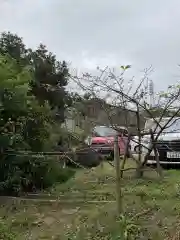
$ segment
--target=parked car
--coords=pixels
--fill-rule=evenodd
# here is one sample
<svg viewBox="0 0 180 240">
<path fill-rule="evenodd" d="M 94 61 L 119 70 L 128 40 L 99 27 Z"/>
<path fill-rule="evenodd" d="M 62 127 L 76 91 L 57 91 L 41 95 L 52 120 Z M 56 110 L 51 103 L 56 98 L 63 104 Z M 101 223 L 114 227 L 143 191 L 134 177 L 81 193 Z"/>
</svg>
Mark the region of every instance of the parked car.
<svg viewBox="0 0 180 240">
<path fill-rule="evenodd" d="M 119 154 L 124 154 L 125 152 L 126 145 L 128 138 L 128 132 L 127 128 L 123 127 L 118 127 L 118 131 L 116 130 L 111 126 L 95 126 L 92 131 L 92 133 L 86 140 L 86 142 L 90 147 L 104 156 L 113 156 L 114 154 L 114 139 L 115 135 L 118 135 L 118 142 L 119 150 Z"/>
<path fill-rule="evenodd" d="M 156 121 L 154 119 L 148 119 L 145 124 L 144 132 L 146 132 L 151 129 L 155 131 L 154 136 L 155 138 L 160 130 L 159 126 L 158 128 L 156 122 L 157 120 L 162 128 L 165 124 L 169 123 L 166 128 L 165 128 L 159 136 L 157 140 L 156 145 L 158 151 L 159 159 L 161 165 L 180 165 L 180 118 L 178 117 L 174 118 L 169 122 L 170 118 L 166 117 L 167 118 L 162 118 L 160 122 L 158 118 L 157 117 Z M 141 142 L 142 142 L 142 146 L 140 146 L 132 140 L 131 146 L 136 153 L 139 151 L 141 152 L 143 156 L 147 153 L 149 146 L 150 148 L 151 141 L 150 134 L 143 136 Z M 148 164 L 152 165 L 156 164 L 155 156 L 154 151 L 152 151 L 148 159 Z M 138 142 L 138 138 L 137 136 L 133 139 Z"/>
</svg>

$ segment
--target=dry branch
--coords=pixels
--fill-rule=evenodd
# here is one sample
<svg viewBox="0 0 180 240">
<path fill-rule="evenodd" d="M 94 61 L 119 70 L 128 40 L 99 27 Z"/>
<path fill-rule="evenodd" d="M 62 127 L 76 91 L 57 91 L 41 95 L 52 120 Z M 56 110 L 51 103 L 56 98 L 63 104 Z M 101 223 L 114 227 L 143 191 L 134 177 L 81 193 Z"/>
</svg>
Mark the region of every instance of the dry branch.
<svg viewBox="0 0 180 240">
<path fill-rule="evenodd" d="M 120 107 L 135 113 L 136 115 L 136 120 L 138 136 L 138 142 L 139 148 L 143 148 L 147 150 L 143 162 L 141 162 L 142 155 L 139 151 L 138 161 L 134 159 L 137 163 L 137 167 L 141 172 L 143 168 L 146 164 L 151 153 L 154 150 L 157 159 L 157 151 L 154 146 L 162 132 L 169 127 L 169 125 L 173 120 L 180 112 L 179 108 L 172 112 L 172 108 L 174 107 L 176 102 L 180 100 L 180 88 L 175 85 L 166 91 L 167 93 L 159 95 L 156 101 L 158 104 L 157 108 L 163 109 L 159 114 L 158 120 L 153 111 L 150 107 L 147 101 L 148 91 L 148 84 L 147 84 L 149 75 L 152 71 L 152 67 L 148 68 L 144 70 L 144 74 L 142 78 L 136 88 L 133 87 L 133 77 L 128 83 L 125 79 L 126 66 L 119 75 L 107 67 L 103 69 L 99 69 L 99 75 L 84 74 L 81 78 L 77 76 L 73 78 L 77 85 L 89 92 L 95 97 L 101 99 L 109 103 L 115 107 Z M 150 132 L 144 133 L 141 132 L 140 119 L 140 114 L 142 112 L 155 121 L 156 126 L 153 130 L 153 137 L 154 135 L 153 145 L 151 142 L 148 147 L 141 142 L 141 139 L 146 136 L 150 136 Z M 166 115 L 170 110 L 172 114 L 166 124 L 161 125 L 161 121 Z M 108 116 L 109 122 L 112 125 L 114 125 L 111 116 Z M 134 108 L 129 109 L 129 104 L 133 104 Z M 128 124 L 128 120 L 127 118 L 125 125 L 129 127 Z M 104 111 L 108 114 L 107 110 L 105 108 Z M 131 140 L 135 142 L 137 140 L 133 139 Z M 131 154 L 132 158 L 134 156 Z"/>
</svg>

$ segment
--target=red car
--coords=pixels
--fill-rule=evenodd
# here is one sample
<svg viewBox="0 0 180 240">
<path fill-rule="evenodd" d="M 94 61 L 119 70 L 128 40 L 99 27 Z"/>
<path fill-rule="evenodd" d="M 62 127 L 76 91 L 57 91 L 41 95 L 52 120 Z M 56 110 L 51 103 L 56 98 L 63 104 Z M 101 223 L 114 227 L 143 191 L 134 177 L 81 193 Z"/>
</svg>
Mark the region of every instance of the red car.
<svg viewBox="0 0 180 240">
<path fill-rule="evenodd" d="M 113 156 L 114 150 L 114 136 L 117 135 L 118 135 L 118 140 L 119 152 L 120 154 L 124 154 L 125 152 L 125 148 L 128 138 L 127 136 L 128 132 L 126 128 L 122 127 L 118 127 L 118 130 L 120 131 L 117 131 L 111 127 L 103 126 L 97 126 L 93 128 L 92 132 L 92 136 L 87 139 L 86 138 L 86 142 L 89 145 L 95 150 L 99 152 L 103 155 L 108 156 Z"/>
</svg>

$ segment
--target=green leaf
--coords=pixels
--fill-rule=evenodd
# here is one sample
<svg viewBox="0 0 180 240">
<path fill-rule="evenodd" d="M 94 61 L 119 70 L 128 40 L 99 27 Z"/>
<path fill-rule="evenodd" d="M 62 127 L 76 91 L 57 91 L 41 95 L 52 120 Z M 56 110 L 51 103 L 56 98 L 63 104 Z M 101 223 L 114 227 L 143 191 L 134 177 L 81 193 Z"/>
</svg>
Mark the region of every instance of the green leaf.
<svg viewBox="0 0 180 240">
<path fill-rule="evenodd" d="M 161 92 L 160 97 L 167 98 L 168 98 L 168 93 L 162 93 Z"/>
<path fill-rule="evenodd" d="M 132 65 L 127 65 L 123 66 L 123 64 L 120 68 L 124 70 L 124 71 L 132 67 L 130 66 Z"/>
</svg>

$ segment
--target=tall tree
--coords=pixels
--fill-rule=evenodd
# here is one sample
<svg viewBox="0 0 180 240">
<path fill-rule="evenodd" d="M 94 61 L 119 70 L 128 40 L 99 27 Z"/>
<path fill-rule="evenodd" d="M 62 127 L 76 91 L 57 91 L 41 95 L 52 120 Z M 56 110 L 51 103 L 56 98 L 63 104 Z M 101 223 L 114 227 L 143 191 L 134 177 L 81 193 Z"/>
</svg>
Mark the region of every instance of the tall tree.
<svg viewBox="0 0 180 240">
<path fill-rule="evenodd" d="M 31 81 L 32 75 L 31 71 L 26 67 L 19 71 L 17 61 L 9 56 L 0 56 L 0 135 L 0 195 L 14 194 L 21 193 L 21 191 L 32 191 L 35 189 L 41 189 L 52 185 L 55 181 L 59 181 L 61 176 L 63 177 L 62 172 L 57 161 L 52 158 L 51 159 L 35 157 L 30 155 L 26 156 L 17 154 L 19 150 L 24 151 L 29 150 L 42 152 L 51 143 L 52 127 L 51 115 L 52 111 L 47 103 L 42 106 L 40 106 L 36 98 L 31 93 L 29 90 L 29 82 Z"/>
<path fill-rule="evenodd" d="M 21 39 L 18 35 L 10 33 L 11 32 L 4 32 L 1 34 L 0 41 L 0 53 L 1 55 L 5 55 L 9 54 L 11 57 L 17 61 L 19 68 L 21 67 L 22 68 L 28 64 L 29 64 L 30 59 L 28 58 L 30 57 L 29 53 L 31 50 L 26 48 L 25 44 L 23 42 L 22 37 Z M 21 71 L 21 69 L 18 70 Z"/>
<path fill-rule="evenodd" d="M 66 105 L 67 105 L 69 96 L 65 89 L 68 83 L 69 71 L 67 65 L 65 61 L 61 62 L 57 61 L 55 56 L 45 48 L 47 47 L 41 44 L 35 52 L 32 52 L 32 62 L 34 69 L 34 78 L 32 82 L 32 91 L 42 105 L 46 101 L 48 101 L 50 105 L 53 110 L 57 110 L 58 115 L 62 121 L 64 118 L 64 113 Z"/>
<path fill-rule="evenodd" d="M 30 85 L 32 93 L 34 94 L 41 105 L 44 105 L 47 100 L 53 110 L 60 121 L 64 121 L 64 113 L 66 106 L 70 103 L 69 99 L 69 95 L 65 89 L 68 83 L 69 70 L 67 65 L 65 61 L 60 62 L 56 60 L 56 56 L 47 50 L 46 46 L 41 44 L 35 51 L 31 49 L 26 48 L 25 44 L 24 44 L 22 39 L 15 34 L 8 32 L 3 32 L 0 38 L 0 53 L 3 55 L 9 54 L 12 58 L 16 60 L 18 67 L 19 71 L 21 71 L 23 67 L 28 65 L 32 66 L 32 80 Z"/>
</svg>

